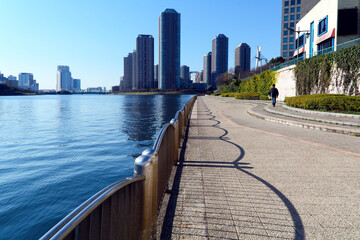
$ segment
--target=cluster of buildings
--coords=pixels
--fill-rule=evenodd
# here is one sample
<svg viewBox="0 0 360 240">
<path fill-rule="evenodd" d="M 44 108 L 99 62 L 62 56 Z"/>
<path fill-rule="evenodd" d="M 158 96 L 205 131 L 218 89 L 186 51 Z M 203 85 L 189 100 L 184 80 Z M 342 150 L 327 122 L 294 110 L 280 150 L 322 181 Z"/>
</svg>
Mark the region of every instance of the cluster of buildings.
<svg viewBox="0 0 360 240">
<path fill-rule="evenodd" d="M 32 73 L 21 73 L 18 75 L 18 79 L 16 76 L 9 75 L 8 77 L 5 77 L 0 71 L 0 84 L 6 85 L 10 87 L 20 88 L 26 90 L 34 91 L 35 92 L 39 91 L 39 85 L 34 78 Z"/>
<path fill-rule="evenodd" d="M 285 59 L 304 57 L 308 58 L 317 55 L 323 54 L 334 51 L 339 50 L 344 47 L 348 47 L 348 43 L 353 40 L 359 39 L 360 35 L 360 13 L 359 15 L 360 3 L 358 0 L 282 0 L 282 15 L 281 52 L 281 56 Z"/>
<path fill-rule="evenodd" d="M 70 71 L 69 66 L 68 66 L 61 65 L 57 66 L 57 77 L 56 88 L 56 92 L 80 92 L 81 90 L 81 80 L 72 78 L 71 72 Z"/>
<path fill-rule="evenodd" d="M 207 53 L 204 57 L 204 69 L 200 72 L 190 72 L 190 68 L 186 65 L 180 66 L 180 13 L 173 9 L 167 9 L 159 15 L 159 65 L 154 65 L 154 39 L 152 35 L 138 35 L 136 42 L 136 50 L 128 54 L 124 59 L 124 75 L 120 78 L 120 82 L 119 86 L 114 86 L 112 90 L 117 91 L 143 90 L 150 89 L 171 90 L 193 88 L 197 89 L 202 88 L 216 87 L 216 82 L 217 78 L 228 71 L 228 39 L 224 34 L 220 34 L 212 40 L 212 52 Z M 250 71 L 250 48 L 246 43 L 242 43 L 235 51 L 236 60 L 235 65 L 236 73 L 239 74 L 243 71 Z"/>
</svg>

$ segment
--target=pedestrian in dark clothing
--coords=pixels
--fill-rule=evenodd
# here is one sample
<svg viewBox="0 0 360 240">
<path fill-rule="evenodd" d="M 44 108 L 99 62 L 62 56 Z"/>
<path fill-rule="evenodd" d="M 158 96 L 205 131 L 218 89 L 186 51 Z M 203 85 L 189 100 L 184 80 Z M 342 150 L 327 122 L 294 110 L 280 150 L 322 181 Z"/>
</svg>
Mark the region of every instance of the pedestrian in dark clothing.
<svg viewBox="0 0 360 240">
<path fill-rule="evenodd" d="M 275 84 L 273 84 L 273 87 L 269 90 L 268 95 L 270 95 L 272 99 L 272 103 L 273 107 L 275 107 L 276 101 L 277 96 L 278 98 L 279 93 L 277 89 L 276 87 L 275 89 Z"/>
</svg>

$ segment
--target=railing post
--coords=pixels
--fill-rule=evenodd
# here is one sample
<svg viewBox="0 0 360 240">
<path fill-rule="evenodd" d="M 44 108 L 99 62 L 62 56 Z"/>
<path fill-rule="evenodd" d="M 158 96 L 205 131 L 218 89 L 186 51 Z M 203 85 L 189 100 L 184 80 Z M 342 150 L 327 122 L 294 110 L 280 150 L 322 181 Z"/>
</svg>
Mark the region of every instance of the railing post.
<svg viewBox="0 0 360 240">
<path fill-rule="evenodd" d="M 143 182 L 143 191 L 141 203 L 141 235 L 143 240 L 148 239 L 155 239 L 156 235 L 157 209 L 158 198 L 157 200 L 158 192 L 158 158 L 154 153 L 154 149 L 146 149 L 135 161 L 134 172 L 134 176 L 145 176 L 145 180 Z"/>
<path fill-rule="evenodd" d="M 173 145 L 174 153 L 174 158 L 173 165 L 177 165 L 176 164 L 178 160 L 178 156 L 179 140 L 180 129 L 179 125 L 180 125 L 179 119 L 172 119 L 170 122 L 174 128 L 174 147 Z M 178 117 L 180 115 L 179 113 Z"/>
</svg>

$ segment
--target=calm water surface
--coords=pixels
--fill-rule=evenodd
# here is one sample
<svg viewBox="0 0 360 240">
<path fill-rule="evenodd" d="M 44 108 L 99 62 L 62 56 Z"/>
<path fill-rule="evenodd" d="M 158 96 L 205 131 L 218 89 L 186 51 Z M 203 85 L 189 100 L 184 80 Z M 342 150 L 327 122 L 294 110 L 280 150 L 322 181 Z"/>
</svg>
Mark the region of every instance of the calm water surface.
<svg viewBox="0 0 360 240">
<path fill-rule="evenodd" d="M 152 146 L 153 142 L 162 126 L 173 118 L 175 114 L 192 96 L 184 95 L 128 96 L 102 95 L 86 95 L 52 96 L 0 96 L 0 239 L 38 239 L 55 224 L 76 207 L 95 193 L 111 183 L 133 174 L 133 166 L 134 160 L 145 149 Z"/>
</svg>

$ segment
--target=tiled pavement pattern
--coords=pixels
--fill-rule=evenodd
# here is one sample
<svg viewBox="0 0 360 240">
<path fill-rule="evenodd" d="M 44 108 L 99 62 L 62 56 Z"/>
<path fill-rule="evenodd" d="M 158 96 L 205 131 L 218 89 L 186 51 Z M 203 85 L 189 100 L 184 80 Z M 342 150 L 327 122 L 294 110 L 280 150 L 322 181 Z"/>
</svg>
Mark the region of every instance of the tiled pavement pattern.
<svg viewBox="0 0 360 240">
<path fill-rule="evenodd" d="M 194 106 L 189 129 L 185 140 L 180 162 L 173 172 L 173 184 L 169 183 L 169 190 L 165 196 L 158 220 L 158 239 L 360 239 L 360 138 L 330 133 L 323 133 L 271 123 L 250 116 L 245 113 L 251 106 L 238 103 L 227 103 L 212 97 L 199 97 Z M 343 144 L 348 141 L 359 148 L 353 146 L 345 149 L 353 155 L 314 146 L 286 138 L 288 131 L 291 138 L 297 137 L 309 142 L 324 139 L 328 139 L 321 144 L 328 144 L 338 138 Z M 281 136 L 274 136 L 265 132 L 275 132 Z M 334 144 L 333 148 L 340 149 L 339 144 Z M 253 129 L 260 129 L 261 133 Z"/>
</svg>

